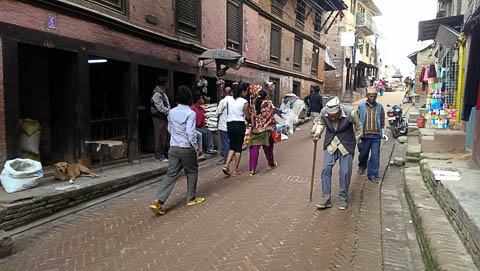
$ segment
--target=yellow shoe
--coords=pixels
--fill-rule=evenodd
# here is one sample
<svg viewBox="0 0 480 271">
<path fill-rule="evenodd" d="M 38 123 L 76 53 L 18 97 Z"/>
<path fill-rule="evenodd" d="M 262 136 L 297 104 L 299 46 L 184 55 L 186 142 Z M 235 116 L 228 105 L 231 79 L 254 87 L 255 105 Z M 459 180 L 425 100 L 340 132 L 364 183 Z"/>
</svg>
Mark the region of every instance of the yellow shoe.
<svg viewBox="0 0 480 271">
<path fill-rule="evenodd" d="M 272 167 L 267 167 L 268 171 L 269 170 L 275 169 L 278 165 L 278 162 L 274 162 L 274 166 Z"/>
<path fill-rule="evenodd" d="M 152 205 L 150 205 L 150 207 L 153 213 L 157 215 L 164 215 L 167 213 L 164 210 L 162 206 Z"/>
<path fill-rule="evenodd" d="M 251 170 L 249 173 L 250 178 L 251 177 L 255 175 L 255 170 Z"/>
<path fill-rule="evenodd" d="M 187 204 L 187 206 L 190 206 L 201 203 L 206 200 L 205 199 L 205 198 L 200 197 L 196 197 L 193 201 L 189 201 Z"/>
</svg>

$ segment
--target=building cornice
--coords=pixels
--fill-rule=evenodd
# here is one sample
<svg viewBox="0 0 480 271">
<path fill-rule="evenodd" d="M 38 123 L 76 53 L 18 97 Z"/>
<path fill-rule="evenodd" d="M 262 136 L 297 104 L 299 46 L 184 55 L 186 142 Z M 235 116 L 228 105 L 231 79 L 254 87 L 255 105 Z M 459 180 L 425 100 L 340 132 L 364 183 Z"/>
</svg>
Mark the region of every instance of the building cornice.
<svg viewBox="0 0 480 271">
<path fill-rule="evenodd" d="M 314 77 L 308 76 L 304 74 L 294 72 L 276 67 L 266 65 L 258 63 L 253 61 L 247 60 L 246 63 L 246 67 L 250 67 L 258 70 L 262 70 L 268 72 L 272 72 L 272 73 L 284 75 L 289 76 L 296 78 L 307 80 L 323 84 L 324 82 L 325 81 Z"/>
</svg>

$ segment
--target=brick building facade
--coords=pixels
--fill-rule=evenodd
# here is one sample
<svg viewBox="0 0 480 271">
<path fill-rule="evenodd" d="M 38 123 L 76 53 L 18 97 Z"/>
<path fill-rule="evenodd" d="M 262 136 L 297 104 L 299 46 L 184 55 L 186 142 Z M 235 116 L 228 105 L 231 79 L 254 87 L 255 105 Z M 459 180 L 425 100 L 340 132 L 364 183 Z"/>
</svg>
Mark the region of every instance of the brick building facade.
<svg viewBox="0 0 480 271">
<path fill-rule="evenodd" d="M 311 30 L 315 28 L 314 15 L 306 12 L 311 7 L 318 10 L 321 1 L 314 5 L 305 1 L 233 0 L 177 0 L 142 2 L 122 0 L 108 1 L 43 1 L 0 1 L 0 162 L 20 156 L 20 119 L 29 118 L 38 120 L 42 126 L 40 154 L 43 163 L 49 164 L 59 161 L 74 161 L 89 154 L 85 141 L 91 139 L 140 139 L 142 151 L 149 152 L 153 145 L 153 130 L 149 113 L 149 101 L 155 80 L 160 75 L 168 76 L 170 82 L 169 97 L 173 101 L 175 88 L 182 84 L 193 86 L 201 76 L 209 81 L 209 93 L 215 103 L 215 64 L 197 68 L 198 55 L 208 49 L 230 47 L 247 57 L 246 65 L 239 70 L 230 69 L 224 77 L 225 81 L 241 80 L 256 84 L 263 84 L 269 80 L 275 83 L 271 94 L 277 104 L 285 93 L 294 91 L 301 97 L 307 96 L 311 85 L 323 85 L 323 49 L 326 45 Z M 281 35 L 279 56 L 273 56 L 271 42 L 272 25 Z M 336 0 L 325 9 L 343 9 L 343 1 Z M 99 59 L 107 62 L 94 64 L 88 61 Z M 227 18 L 227 10 L 234 15 Z M 303 18 L 298 16 L 299 10 L 303 12 Z M 277 62 L 272 61 L 272 57 L 279 57 Z M 277 2 L 282 12 L 279 16 Z"/>
</svg>

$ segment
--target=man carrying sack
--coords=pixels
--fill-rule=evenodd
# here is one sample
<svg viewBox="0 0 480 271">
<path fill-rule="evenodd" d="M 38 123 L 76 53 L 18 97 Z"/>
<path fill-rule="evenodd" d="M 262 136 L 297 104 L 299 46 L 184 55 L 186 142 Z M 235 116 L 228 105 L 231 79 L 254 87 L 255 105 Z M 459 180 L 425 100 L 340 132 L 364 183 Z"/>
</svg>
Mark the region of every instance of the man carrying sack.
<svg viewBox="0 0 480 271">
<path fill-rule="evenodd" d="M 367 92 L 367 101 L 360 104 L 357 113 L 362 124 L 363 130 L 362 142 L 358 144 L 359 156 L 358 173 L 362 175 L 364 174 L 368 163 L 368 170 L 367 175 L 369 180 L 375 183 L 378 183 L 378 177 L 380 153 L 381 138 L 383 137 L 383 129 L 385 125 L 385 113 L 382 105 L 376 102 L 377 97 L 377 93 L 375 89 L 369 88 Z M 370 153 L 370 159 L 368 158 Z"/>
<path fill-rule="evenodd" d="M 331 200 L 331 185 L 332 169 L 338 159 L 340 162 L 339 176 L 340 190 L 340 196 L 339 209 L 344 210 L 348 208 L 347 198 L 352 172 L 352 164 L 355 148 L 362 135 L 362 126 L 355 111 L 344 105 L 340 104 L 338 97 L 335 97 L 326 104 L 326 107 L 321 110 L 320 114 L 313 116 L 312 141 L 318 141 L 323 131 L 326 129 L 323 149 L 324 149 L 323 167 L 321 176 L 322 182 L 322 200 L 316 206 L 321 209 L 332 207 Z"/>
</svg>

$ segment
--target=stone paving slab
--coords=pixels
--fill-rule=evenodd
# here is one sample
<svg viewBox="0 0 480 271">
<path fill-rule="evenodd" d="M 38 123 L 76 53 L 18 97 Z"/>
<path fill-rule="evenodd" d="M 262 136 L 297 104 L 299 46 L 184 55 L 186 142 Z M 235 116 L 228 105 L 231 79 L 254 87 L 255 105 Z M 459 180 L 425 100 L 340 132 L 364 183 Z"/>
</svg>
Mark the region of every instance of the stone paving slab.
<svg viewBox="0 0 480 271">
<path fill-rule="evenodd" d="M 432 270 L 477 270 L 472 258 L 451 225 L 441 207 L 433 197 L 427 188 L 423 180 L 420 167 L 405 168 L 405 191 L 414 222 L 417 230 L 417 236 L 427 269 Z"/>
<path fill-rule="evenodd" d="M 423 159 L 421 165 L 422 174 L 427 186 L 439 204 L 443 209 L 460 237 L 473 258 L 478 267 L 480 265 L 480 204 L 478 200 L 480 197 L 480 169 L 476 168 L 471 161 L 451 159 L 447 160 L 429 159 Z M 459 172 L 461 177 L 461 181 L 436 181 L 433 172 L 435 169 L 448 170 Z"/>
</svg>

